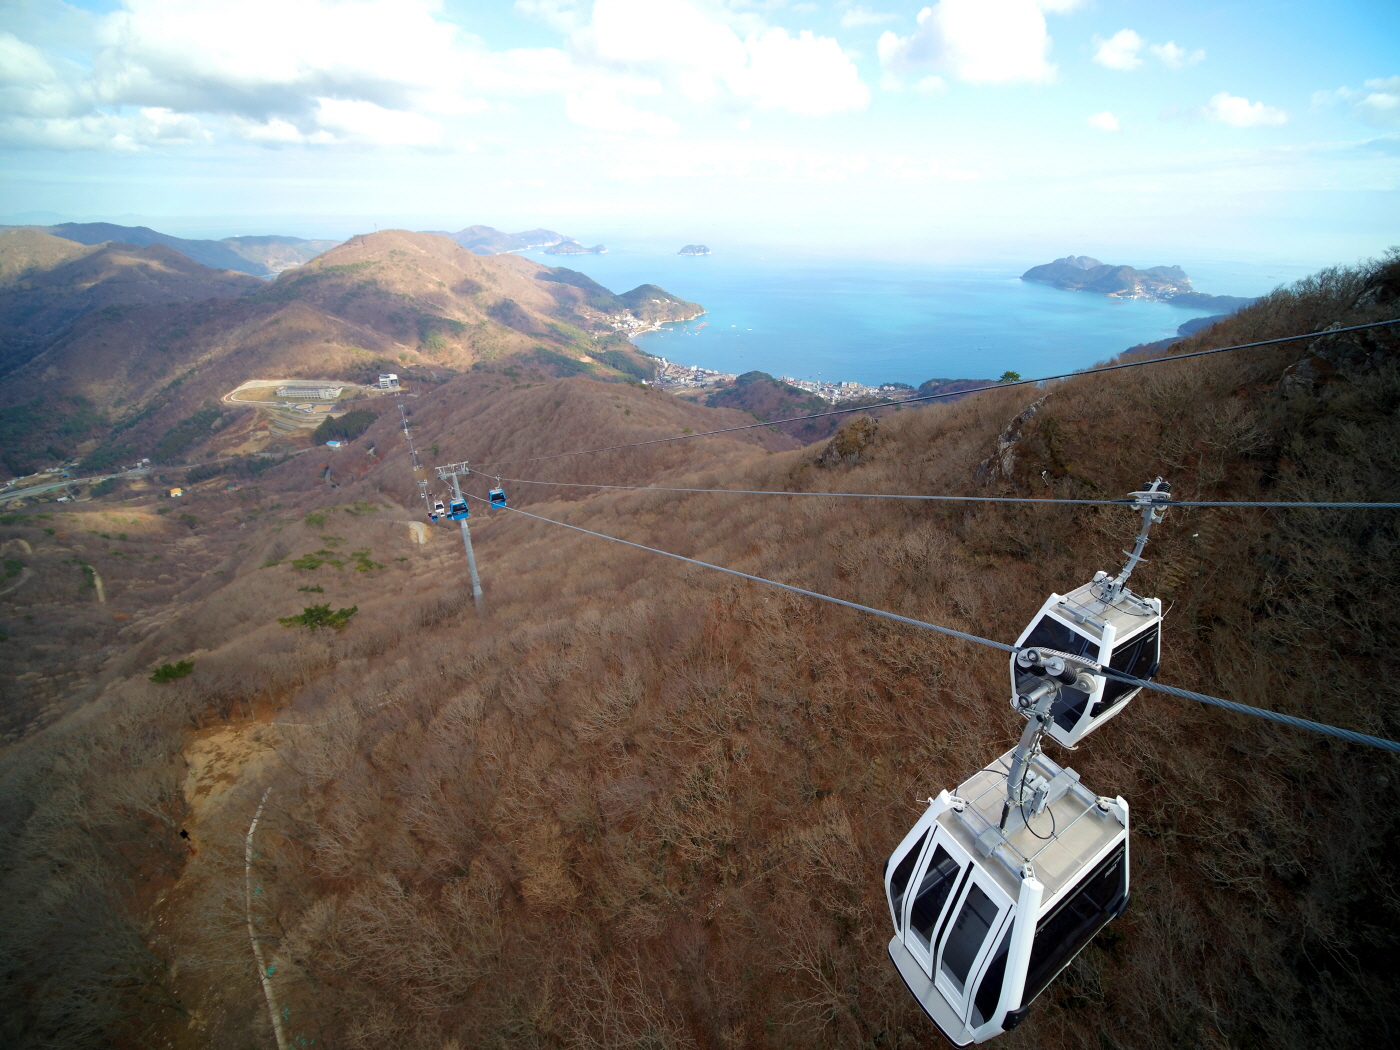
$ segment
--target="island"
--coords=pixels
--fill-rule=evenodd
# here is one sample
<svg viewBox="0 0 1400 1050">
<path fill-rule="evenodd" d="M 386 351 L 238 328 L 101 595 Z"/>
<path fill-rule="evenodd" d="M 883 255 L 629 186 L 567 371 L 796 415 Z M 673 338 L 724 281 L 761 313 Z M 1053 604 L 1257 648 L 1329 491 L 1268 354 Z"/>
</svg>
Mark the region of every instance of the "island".
<svg viewBox="0 0 1400 1050">
<path fill-rule="evenodd" d="M 700 244 L 688 244 L 680 249 L 677 254 L 683 256 L 699 256 L 711 254 L 711 249 L 704 245 Z"/>
<path fill-rule="evenodd" d="M 544 249 L 545 254 L 564 255 L 595 254 L 604 254 L 608 251 L 605 246 L 600 244 L 589 247 L 584 246 L 572 238 L 566 238 Z"/>
<path fill-rule="evenodd" d="M 1250 297 L 1211 295 L 1193 290 L 1190 277 L 1178 266 L 1157 266 L 1142 270 L 1126 265 L 1110 265 L 1088 256 L 1066 256 L 1050 263 L 1033 267 L 1022 274 L 1022 280 L 1046 283 L 1060 289 L 1093 292 L 1115 298 L 1133 298 L 1167 302 L 1179 306 L 1208 309 L 1223 314 L 1232 313 L 1256 301 Z"/>
</svg>

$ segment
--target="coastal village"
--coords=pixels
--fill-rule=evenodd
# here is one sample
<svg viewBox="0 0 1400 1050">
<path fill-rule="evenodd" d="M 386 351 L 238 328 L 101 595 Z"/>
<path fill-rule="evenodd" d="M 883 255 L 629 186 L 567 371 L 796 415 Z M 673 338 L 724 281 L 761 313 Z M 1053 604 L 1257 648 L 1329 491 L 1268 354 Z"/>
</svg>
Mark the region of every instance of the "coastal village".
<svg viewBox="0 0 1400 1050">
<path fill-rule="evenodd" d="M 908 393 L 912 388 L 899 384 L 866 385 L 855 382 L 817 382 L 782 376 L 779 381 L 816 396 L 829 403 L 834 404 L 856 400 L 895 398 Z M 690 365 L 682 365 L 657 357 L 658 365 L 653 384 L 664 390 L 675 391 L 706 391 L 736 380 L 738 375 Z"/>
</svg>

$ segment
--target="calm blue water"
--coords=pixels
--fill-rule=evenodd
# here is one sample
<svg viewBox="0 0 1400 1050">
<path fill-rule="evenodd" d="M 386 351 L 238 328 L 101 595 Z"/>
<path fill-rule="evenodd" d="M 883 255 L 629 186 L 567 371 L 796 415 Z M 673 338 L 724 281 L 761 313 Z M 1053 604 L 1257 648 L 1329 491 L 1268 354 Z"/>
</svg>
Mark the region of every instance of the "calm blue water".
<svg viewBox="0 0 1400 1050">
<path fill-rule="evenodd" d="M 1031 377 L 1085 368 L 1137 344 L 1174 335 L 1179 324 L 1203 311 L 1138 300 L 1123 301 L 1021 281 L 1018 274 L 1039 259 L 1014 269 L 941 266 L 882 261 L 780 257 L 751 252 L 723 252 L 703 257 L 679 257 L 669 252 L 622 247 L 600 256 L 557 257 L 531 251 L 528 256 L 546 265 L 571 267 L 618 292 L 649 282 L 708 309 L 704 317 L 635 338 L 641 350 L 681 363 L 737 373 L 755 369 L 799 378 L 874 384 L 895 381 L 916 385 L 930 378 L 995 378 L 1009 369 Z M 1258 294 L 1261 289 L 1213 287 L 1196 278 L 1198 289 L 1216 294 Z"/>
</svg>

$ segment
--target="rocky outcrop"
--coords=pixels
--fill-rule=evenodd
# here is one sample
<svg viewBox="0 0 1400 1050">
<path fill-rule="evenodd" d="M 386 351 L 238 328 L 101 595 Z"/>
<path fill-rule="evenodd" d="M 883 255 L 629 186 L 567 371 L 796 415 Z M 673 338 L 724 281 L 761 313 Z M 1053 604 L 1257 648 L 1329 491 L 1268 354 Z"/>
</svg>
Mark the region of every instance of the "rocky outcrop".
<svg viewBox="0 0 1400 1050">
<path fill-rule="evenodd" d="M 828 467 L 843 464 L 851 465 L 871 459 L 871 453 L 878 427 L 878 421 L 874 418 L 862 416 L 847 423 L 837 432 L 817 459 L 817 466 Z"/>
<path fill-rule="evenodd" d="M 976 468 L 974 476 L 977 481 L 987 485 L 998 478 L 1011 480 L 1017 459 L 1018 443 L 1026 426 L 1035 416 L 1047 397 L 1041 397 L 1016 416 L 1006 428 L 998 435 L 993 453 Z"/>
</svg>

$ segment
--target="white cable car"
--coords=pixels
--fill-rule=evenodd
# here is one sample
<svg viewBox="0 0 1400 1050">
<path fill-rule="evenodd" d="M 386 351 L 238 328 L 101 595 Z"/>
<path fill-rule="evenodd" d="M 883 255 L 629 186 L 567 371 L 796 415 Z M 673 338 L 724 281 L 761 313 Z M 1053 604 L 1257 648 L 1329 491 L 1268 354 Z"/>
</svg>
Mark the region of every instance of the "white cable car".
<svg viewBox="0 0 1400 1050">
<path fill-rule="evenodd" d="M 1025 661 L 1044 673 L 1021 703 L 1031 718 L 1018 746 L 960 784 L 955 793 L 941 792 L 886 862 L 884 882 L 895 932 L 887 951 L 908 988 L 943 1035 L 957 1046 L 985 1041 L 1016 1027 L 1028 1013 L 1030 1004 L 1101 928 L 1124 911 L 1129 895 L 1128 806 L 1124 799 L 1099 797 L 1082 785 L 1075 770 L 1061 767 L 1039 752 L 1059 692 L 1090 677 L 1059 658 L 1035 654 Z"/>
<path fill-rule="evenodd" d="M 432 521 L 437 521 L 446 514 L 446 509 L 442 500 L 437 498 L 433 498 L 432 507 L 430 513 L 430 517 Z"/>
<path fill-rule="evenodd" d="M 490 504 L 493 508 L 503 508 L 507 507 L 507 498 L 503 488 L 498 485 L 490 489 L 488 493 Z"/>
<path fill-rule="evenodd" d="M 1160 521 L 1166 510 L 1161 504 L 1170 500 L 1170 485 L 1158 478 L 1143 490 L 1129 494 L 1135 508 L 1142 511 L 1142 523 L 1134 548 L 1122 570 L 1112 579 L 1100 570 L 1092 581 L 1064 595 L 1052 594 L 1015 643 L 1019 647 L 1041 648 L 1094 661 L 1140 679 L 1152 679 L 1160 665 L 1161 600 L 1141 597 L 1126 589 L 1126 582 L 1141 559 L 1151 525 Z M 1123 710 L 1140 688 L 1095 675 L 1090 689 L 1064 688 L 1057 701 L 1048 733 L 1059 743 L 1070 747 Z M 1017 698 L 1036 684 L 1013 653 L 1010 662 L 1013 707 L 1020 709 Z"/>
</svg>

